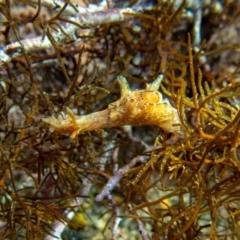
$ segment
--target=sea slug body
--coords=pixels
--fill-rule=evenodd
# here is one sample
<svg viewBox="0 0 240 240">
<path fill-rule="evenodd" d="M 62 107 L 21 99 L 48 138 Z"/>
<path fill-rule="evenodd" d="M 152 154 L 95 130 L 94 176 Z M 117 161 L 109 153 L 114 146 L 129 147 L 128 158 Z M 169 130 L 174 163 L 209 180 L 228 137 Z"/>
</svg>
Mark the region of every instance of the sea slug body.
<svg viewBox="0 0 240 240">
<path fill-rule="evenodd" d="M 58 117 L 53 116 L 42 119 L 44 122 L 50 124 L 57 132 L 70 134 L 70 138 L 74 138 L 81 132 L 91 131 L 99 129 L 110 128 L 119 126 L 130 125 L 136 126 L 141 125 L 154 125 L 159 127 L 168 132 L 180 132 L 180 122 L 177 110 L 171 105 L 167 99 L 163 99 L 162 95 L 158 90 L 164 75 L 160 75 L 155 81 L 150 84 L 147 84 L 145 90 L 139 90 L 131 91 L 127 82 L 123 76 L 119 76 L 117 79 L 120 86 L 121 96 L 119 100 L 110 104 L 107 109 L 87 115 L 81 116 L 77 116 L 68 108 L 64 108 L 68 116 L 65 120 L 60 114 Z"/>
</svg>

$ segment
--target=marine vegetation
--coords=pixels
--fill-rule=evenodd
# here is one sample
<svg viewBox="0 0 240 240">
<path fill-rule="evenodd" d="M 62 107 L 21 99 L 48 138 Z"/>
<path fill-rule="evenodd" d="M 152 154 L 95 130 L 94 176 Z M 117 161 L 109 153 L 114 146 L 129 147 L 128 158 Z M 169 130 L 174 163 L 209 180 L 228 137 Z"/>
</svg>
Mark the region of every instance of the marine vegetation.
<svg viewBox="0 0 240 240">
<path fill-rule="evenodd" d="M 0 4 L 0 196 L 0 239 L 141 239 L 146 240 L 171 239 L 240 239 L 240 79 L 239 44 L 240 1 L 196 0 L 170 1 L 162 0 L 154 1 L 132 0 L 127 1 L 33 0 L 28 1 L 2 0 Z"/>
<path fill-rule="evenodd" d="M 82 116 L 75 116 L 73 112 L 70 109 L 66 108 L 68 115 L 67 119 L 62 118 L 61 116 L 57 118 L 53 116 L 48 118 L 43 119 L 43 121 L 53 126 L 56 131 L 63 133 L 67 133 L 71 134 L 71 138 L 76 138 L 76 135 L 82 132 L 91 131 L 106 128 L 129 125 L 135 126 L 136 125 L 153 125 L 158 126 L 169 132 L 180 132 L 180 123 L 177 111 L 176 109 L 172 107 L 168 100 L 162 98 L 162 94 L 157 91 L 163 78 L 162 74 L 152 83 L 147 85 L 145 90 L 136 90 L 132 92 L 129 87 L 125 78 L 121 76 L 118 77 L 118 81 L 121 89 L 121 96 L 119 100 L 110 104 L 106 110 Z"/>
</svg>

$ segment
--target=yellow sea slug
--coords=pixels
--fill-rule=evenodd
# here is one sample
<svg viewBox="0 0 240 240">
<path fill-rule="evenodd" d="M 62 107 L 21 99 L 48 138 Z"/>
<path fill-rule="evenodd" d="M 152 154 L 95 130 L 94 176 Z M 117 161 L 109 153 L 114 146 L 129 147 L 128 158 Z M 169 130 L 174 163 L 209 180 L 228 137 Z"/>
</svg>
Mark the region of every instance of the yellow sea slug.
<svg viewBox="0 0 240 240">
<path fill-rule="evenodd" d="M 69 108 L 65 107 L 65 110 L 68 116 L 65 120 L 60 114 L 58 117 L 53 116 L 43 119 L 44 122 L 49 124 L 54 127 L 55 131 L 70 134 L 70 138 L 74 138 L 81 132 L 91 131 L 99 129 L 110 128 L 119 126 L 130 125 L 136 126 L 141 125 L 154 125 L 159 127 L 168 132 L 180 132 L 180 120 L 176 109 L 171 105 L 167 99 L 163 99 L 162 95 L 158 90 L 164 75 L 160 75 L 155 81 L 150 84 L 148 84 L 144 90 L 139 90 L 131 91 L 127 82 L 123 76 L 119 76 L 117 80 L 120 86 L 121 96 L 119 100 L 110 104 L 107 109 L 87 115 L 80 116 L 76 116 Z"/>
</svg>

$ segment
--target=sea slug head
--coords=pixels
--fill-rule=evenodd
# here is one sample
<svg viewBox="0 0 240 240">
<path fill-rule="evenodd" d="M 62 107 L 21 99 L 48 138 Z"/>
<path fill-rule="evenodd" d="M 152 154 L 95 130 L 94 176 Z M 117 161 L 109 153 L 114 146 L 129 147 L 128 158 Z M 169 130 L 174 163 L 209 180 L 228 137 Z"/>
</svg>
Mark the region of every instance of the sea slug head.
<svg viewBox="0 0 240 240">
<path fill-rule="evenodd" d="M 75 138 L 79 131 L 79 126 L 77 125 L 75 116 L 71 110 L 69 108 L 65 107 L 64 108 L 64 112 L 59 112 L 61 113 L 56 116 L 52 115 L 51 117 L 42 118 L 42 121 L 50 125 L 56 131 L 65 134 L 71 134 L 71 138 Z M 65 114 L 66 112 L 67 114 L 67 115 Z"/>
</svg>

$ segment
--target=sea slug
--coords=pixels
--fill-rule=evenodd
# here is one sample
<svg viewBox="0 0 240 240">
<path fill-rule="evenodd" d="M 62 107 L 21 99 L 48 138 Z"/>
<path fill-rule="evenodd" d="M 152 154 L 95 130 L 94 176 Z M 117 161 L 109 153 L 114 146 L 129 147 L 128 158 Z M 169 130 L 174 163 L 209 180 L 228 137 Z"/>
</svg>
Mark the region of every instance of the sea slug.
<svg viewBox="0 0 240 240">
<path fill-rule="evenodd" d="M 159 127 L 168 132 L 180 132 L 180 122 L 177 110 L 171 105 L 167 99 L 163 99 L 162 95 L 158 90 L 164 75 L 160 75 L 157 79 L 150 84 L 147 84 L 145 90 L 137 90 L 131 91 L 131 90 L 126 80 L 123 76 L 118 76 L 117 80 L 120 86 L 121 96 L 119 100 L 110 104 L 107 109 L 87 115 L 79 116 L 75 115 L 69 108 L 65 107 L 65 111 L 68 115 L 65 119 L 60 113 L 57 117 L 53 116 L 41 119 L 46 123 L 51 125 L 57 132 L 69 134 L 71 138 L 75 138 L 80 132 L 93 131 L 93 130 L 109 128 L 127 125 L 131 125 L 135 126 L 142 125 L 154 125 Z"/>
</svg>

